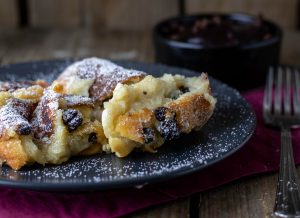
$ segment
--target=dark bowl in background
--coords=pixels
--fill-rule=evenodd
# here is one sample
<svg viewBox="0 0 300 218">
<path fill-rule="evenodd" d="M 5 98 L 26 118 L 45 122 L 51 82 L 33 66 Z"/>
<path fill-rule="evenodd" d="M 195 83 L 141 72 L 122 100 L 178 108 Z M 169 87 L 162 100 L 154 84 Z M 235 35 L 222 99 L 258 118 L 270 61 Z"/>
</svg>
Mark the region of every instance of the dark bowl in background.
<svg viewBox="0 0 300 218">
<path fill-rule="evenodd" d="M 267 26 L 271 35 L 269 39 L 260 41 L 252 42 L 248 44 L 226 45 L 207 46 L 171 40 L 162 35 L 162 28 L 174 21 L 179 22 L 190 22 L 197 19 L 207 18 L 210 19 L 214 16 L 219 16 L 223 19 L 230 19 L 236 22 L 241 22 L 244 24 L 250 24 L 257 21 L 257 17 L 245 14 L 235 13 L 229 14 L 205 14 L 186 16 L 180 16 L 168 19 L 161 22 L 156 25 L 153 30 L 153 36 L 155 49 L 156 61 L 160 63 L 182 67 L 194 70 L 200 72 L 206 72 L 210 75 L 240 90 L 245 90 L 257 87 L 263 85 L 265 81 L 267 71 L 270 65 L 278 65 L 279 59 L 282 36 L 282 32 L 279 26 L 269 21 L 263 19 L 262 24 Z"/>
</svg>

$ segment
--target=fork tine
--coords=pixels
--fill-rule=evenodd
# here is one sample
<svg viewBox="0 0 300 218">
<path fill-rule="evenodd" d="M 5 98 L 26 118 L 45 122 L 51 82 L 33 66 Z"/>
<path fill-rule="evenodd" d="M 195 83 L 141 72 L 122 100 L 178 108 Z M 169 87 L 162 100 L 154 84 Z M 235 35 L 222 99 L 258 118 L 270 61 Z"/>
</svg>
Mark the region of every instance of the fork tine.
<svg viewBox="0 0 300 218">
<path fill-rule="evenodd" d="M 276 115 L 280 115 L 281 114 L 282 100 L 282 77 L 283 71 L 281 67 L 279 67 L 277 73 L 277 77 L 275 91 L 274 108 L 274 112 Z"/>
<path fill-rule="evenodd" d="M 273 67 L 270 67 L 267 76 L 267 82 L 265 88 L 263 103 L 263 111 L 267 113 L 271 113 L 272 99 L 273 86 L 274 78 L 274 71 Z"/>
<path fill-rule="evenodd" d="M 300 103 L 299 99 L 300 95 L 299 97 L 300 87 L 300 83 L 299 79 L 300 79 L 299 75 L 299 71 L 297 70 L 294 71 L 295 78 L 294 85 L 295 85 L 295 89 L 293 102 L 294 112 L 295 115 L 300 115 Z"/>
<path fill-rule="evenodd" d="M 284 114 L 287 115 L 291 114 L 291 70 L 290 68 L 286 68 L 285 79 L 284 101 Z"/>
</svg>

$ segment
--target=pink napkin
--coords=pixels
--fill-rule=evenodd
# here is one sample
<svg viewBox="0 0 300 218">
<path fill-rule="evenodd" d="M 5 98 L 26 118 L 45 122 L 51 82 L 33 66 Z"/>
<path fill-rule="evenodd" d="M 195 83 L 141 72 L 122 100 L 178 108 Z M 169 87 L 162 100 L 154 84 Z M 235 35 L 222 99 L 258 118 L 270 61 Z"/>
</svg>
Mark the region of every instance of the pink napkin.
<svg viewBox="0 0 300 218">
<path fill-rule="evenodd" d="M 240 150 L 226 159 L 208 168 L 193 174 L 161 183 L 146 186 L 140 189 L 132 188 L 94 192 L 80 193 L 54 193 L 38 192 L 5 188 L 0 188 L 0 217 L 42 217 L 46 218 L 55 217 L 71 218 L 82 217 L 92 218 L 97 217 L 119 217 L 146 207 L 188 196 L 192 194 L 213 188 L 243 177 L 271 171 L 278 170 L 279 160 L 279 149 L 280 135 L 278 130 L 265 127 L 262 120 L 262 106 L 263 90 L 257 90 L 243 94 L 256 111 L 257 119 L 257 127 L 253 136 L 247 144 Z M 300 129 L 293 131 L 293 138 L 295 157 L 295 162 L 300 163 Z"/>
</svg>

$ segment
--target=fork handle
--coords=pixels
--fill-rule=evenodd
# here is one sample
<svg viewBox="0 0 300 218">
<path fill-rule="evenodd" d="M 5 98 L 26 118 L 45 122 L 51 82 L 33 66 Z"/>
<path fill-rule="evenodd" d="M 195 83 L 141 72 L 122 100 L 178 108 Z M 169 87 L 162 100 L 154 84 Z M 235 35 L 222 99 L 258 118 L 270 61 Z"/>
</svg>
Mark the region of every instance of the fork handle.
<svg viewBox="0 0 300 218">
<path fill-rule="evenodd" d="M 276 198 L 274 210 L 274 215 L 278 217 L 300 217 L 300 185 L 296 170 L 294 161 L 292 144 L 290 128 L 282 127 L 281 130 L 281 147 L 280 168 L 278 182 L 277 187 Z"/>
</svg>

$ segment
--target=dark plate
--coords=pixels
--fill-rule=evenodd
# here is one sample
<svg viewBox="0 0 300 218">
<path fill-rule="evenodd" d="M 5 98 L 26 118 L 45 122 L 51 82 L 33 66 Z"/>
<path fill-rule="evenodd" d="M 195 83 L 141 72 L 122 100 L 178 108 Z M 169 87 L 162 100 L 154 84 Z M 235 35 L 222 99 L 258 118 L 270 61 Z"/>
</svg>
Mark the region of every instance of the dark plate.
<svg viewBox="0 0 300 218">
<path fill-rule="evenodd" d="M 157 153 L 153 154 L 149 153 L 134 153 L 123 159 L 118 158 L 113 155 L 102 154 L 88 157 L 83 157 L 71 158 L 68 162 L 58 166 L 52 165 L 41 166 L 37 164 L 23 168 L 19 171 L 15 171 L 6 166 L 0 167 L 0 185 L 14 187 L 39 190 L 58 191 L 72 191 L 98 189 L 107 189 L 140 185 L 167 180 L 205 168 L 229 156 L 241 148 L 250 137 L 255 129 L 256 121 L 254 112 L 245 100 L 237 91 L 210 77 L 214 96 L 217 96 L 218 102 L 213 116 L 201 131 L 184 135 L 177 140 L 171 141 L 160 148 Z M 73 61 L 71 60 L 56 60 L 54 61 L 45 61 L 25 63 L 4 66 L 0 67 L 0 80 L 45 79 L 51 81 L 68 65 Z M 117 61 L 117 63 L 126 67 L 142 70 L 155 76 L 159 76 L 165 73 L 180 74 L 188 76 L 200 75 L 195 72 L 187 70 L 161 65 L 149 64 L 137 62 Z"/>
</svg>

